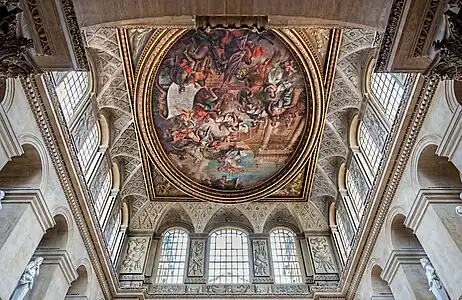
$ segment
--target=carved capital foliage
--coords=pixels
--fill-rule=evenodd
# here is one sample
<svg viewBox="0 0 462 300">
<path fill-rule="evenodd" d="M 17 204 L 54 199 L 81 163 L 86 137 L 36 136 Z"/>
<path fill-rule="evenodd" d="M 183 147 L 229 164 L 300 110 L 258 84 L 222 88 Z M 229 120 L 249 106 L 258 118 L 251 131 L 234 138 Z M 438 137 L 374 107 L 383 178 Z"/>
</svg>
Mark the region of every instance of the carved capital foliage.
<svg viewBox="0 0 462 300">
<path fill-rule="evenodd" d="M 453 1 L 444 13 L 447 19 L 449 26 L 449 36 L 440 41 L 435 41 L 433 44 L 434 49 L 439 52 L 437 57 L 429 70 L 430 75 L 435 75 L 444 80 L 451 80 L 462 81 L 462 12 L 460 11 L 461 6 L 461 1 Z M 454 7 L 460 10 L 457 14 L 453 9 Z"/>
<path fill-rule="evenodd" d="M 32 40 L 22 37 L 20 37 L 16 34 L 17 30 L 17 15 L 22 12 L 22 11 L 17 0 L 4 0 L 0 2 L 0 77 L 7 78 L 12 78 L 20 76 L 26 76 L 34 72 L 34 68 L 29 59 L 28 58 L 27 49 L 33 46 Z"/>
</svg>

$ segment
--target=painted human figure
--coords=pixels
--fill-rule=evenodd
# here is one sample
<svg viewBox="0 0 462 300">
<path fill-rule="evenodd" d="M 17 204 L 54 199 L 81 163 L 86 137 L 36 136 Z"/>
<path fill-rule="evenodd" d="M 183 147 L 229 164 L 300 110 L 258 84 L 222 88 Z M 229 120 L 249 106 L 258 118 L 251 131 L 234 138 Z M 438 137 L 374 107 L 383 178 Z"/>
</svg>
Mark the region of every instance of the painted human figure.
<svg viewBox="0 0 462 300">
<path fill-rule="evenodd" d="M 39 273 L 39 269 L 43 261 L 43 257 L 37 257 L 36 259 L 31 261 L 26 267 L 10 299 L 11 300 L 23 300 L 28 291 L 32 289 L 36 277 Z"/>
<path fill-rule="evenodd" d="M 425 271 L 425 275 L 426 275 L 429 287 L 429 291 L 433 293 L 437 300 L 448 300 L 450 299 L 447 294 L 438 276 L 437 276 L 434 268 L 430 262 L 428 258 L 424 258 L 420 259 L 421 264 Z"/>
</svg>

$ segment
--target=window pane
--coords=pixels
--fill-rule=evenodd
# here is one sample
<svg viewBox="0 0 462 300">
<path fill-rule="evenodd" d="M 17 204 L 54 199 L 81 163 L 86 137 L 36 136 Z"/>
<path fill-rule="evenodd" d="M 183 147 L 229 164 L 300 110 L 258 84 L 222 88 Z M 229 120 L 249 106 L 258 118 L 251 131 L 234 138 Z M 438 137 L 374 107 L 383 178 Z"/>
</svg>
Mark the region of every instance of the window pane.
<svg viewBox="0 0 462 300">
<path fill-rule="evenodd" d="M 112 252 L 114 247 L 116 238 L 118 234 L 121 225 L 122 219 L 122 214 L 120 208 L 117 212 L 117 215 L 108 222 L 109 233 L 106 237 L 106 241 L 107 241 L 110 252 Z"/>
<path fill-rule="evenodd" d="M 250 280 L 249 275 L 248 242 L 247 234 L 245 232 L 235 229 L 224 229 L 213 232 L 210 236 L 210 249 L 209 270 L 208 283 L 249 283 Z"/>
<path fill-rule="evenodd" d="M 374 139 L 370 131 L 370 130 L 364 122 L 361 122 L 359 130 L 360 130 L 359 142 L 361 151 L 367 160 L 373 174 L 377 172 L 379 165 L 383 155 L 382 151 L 378 147 L 376 139 Z"/>
<path fill-rule="evenodd" d="M 99 142 L 99 136 L 98 125 L 95 123 L 94 127 L 92 129 L 89 133 L 82 146 L 78 153 L 78 158 L 81 165 L 85 172 L 88 168 L 94 153 L 96 152 Z"/>
<path fill-rule="evenodd" d="M 187 232 L 181 229 L 171 229 L 163 234 L 162 239 L 162 244 L 156 279 L 156 283 L 163 283 L 174 284 L 183 283 L 184 272 L 187 249 L 188 237 Z"/>
<path fill-rule="evenodd" d="M 105 203 L 108 198 L 110 190 L 111 180 L 111 172 L 108 172 L 104 181 L 102 185 L 99 193 L 95 203 L 95 209 L 97 213 L 98 216 L 100 216 Z"/>
<path fill-rule="evenodd" d="M 271 232 L 270 237 L 274 273 L 275 279 L 275 283 L 282 284 L 287 284 L 302 283 L 302 279 L 295 242 L 296 240 L 294 234 L 288 230 L 279 229 Z"/>
<path fill-rule="evenodd" d="M 88 87 L 88 72 L 79 72 L 73 71 L 67 73 L 60 81 L 56 89 L 56 91 L 60 104 L 62 110 L 67 123 L 72 118 L 78 105 L 81 101 Z M 59 77 L 63 74 L 55 74 L 55 77 Z"/>
<path fill-rule="evenodd" d="M 408 74 L 398 73 L 374 73 L 371 77 L 371 88 L 374 97 L 377 103 L 382 109 L 389 122 L 393 123 L 397 113 L 398 109 L 402 102 L 403 96 L 410 77 Z"/>
</svg>

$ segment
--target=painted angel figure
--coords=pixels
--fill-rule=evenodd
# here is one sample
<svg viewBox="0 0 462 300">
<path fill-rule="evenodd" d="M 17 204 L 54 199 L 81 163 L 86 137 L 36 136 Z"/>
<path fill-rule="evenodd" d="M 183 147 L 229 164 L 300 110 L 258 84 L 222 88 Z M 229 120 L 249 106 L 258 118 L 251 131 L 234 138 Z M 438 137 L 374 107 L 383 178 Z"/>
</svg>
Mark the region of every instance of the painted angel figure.
<svg viewBox="0 0 462 300">
<path fill-rule="evenodd" d="M 35 278 L 39 273 L 39 269 L 43 261 L 43 257 L 37 257 L 36 259 L 31 261 L 26 267 L 10 299 L 11 300 L 21 300 L 25 297 L 29 290 L 31 290 L 33 286 Z"/>
</svg>

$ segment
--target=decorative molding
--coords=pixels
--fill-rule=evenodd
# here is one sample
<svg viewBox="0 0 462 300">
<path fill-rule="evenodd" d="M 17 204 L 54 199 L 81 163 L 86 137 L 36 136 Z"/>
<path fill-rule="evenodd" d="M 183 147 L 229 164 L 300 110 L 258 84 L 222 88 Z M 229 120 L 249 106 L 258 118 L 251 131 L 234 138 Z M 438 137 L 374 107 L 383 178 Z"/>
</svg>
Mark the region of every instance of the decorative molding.
<svg viewBox="0 0 462 300">
<path fill-rule="evenodd" d="M 393 250 L 390 255 L 387 261 L 381 274 L 381 276 L 386 282 L 390 283 L 392 280 L 398 269 L 401 264 L 416 264 L 420 265 L 420 259 L 426 256 L 424 249 L 403 249 L 401 250 Z"/>
<path fill-rule="evenodd" d="M 10 0 L 0 4 L 1 11 L 7 12 L 0 16 L 2 20 L 2 29 L 0 29 L 0 77 L 12 78 L 20 76 L 26 76 L 32 73 L 34 73 L 35 69 L 30 60 L 27 50 L 33 46 L 32 40 L 27 38 L 17 36 L 17 15 L 23 11 L 18 6 L 17 1 Z M 10 5 L 14 7 L 13 9 L 9 10 Z"/>
<path fill-rule="evenodd" d="M 3 205 L 8 204 L 30 204 L 40 224 L 43 231 L 44 232 L 55 225 L 55 222 L 52 215 L 47 206 L 44 198 L 40 190 L 36 189 L 14 189 L 2 188 L 5 194 L 5 198 L 1 200 Z"/>
<path fill-rule="evenodd" d="M 205 265 L 204 266 L 205 259 L 206 239 L 190 239 L 189 255 L 188 260 L 188 266 L 187 277 L 199 277 L 202 279 L 204 275 L 204 271 Z"/>
<path fill-rule="evenodd" d="M 252 246 L 253 268 L 254 277 L 268 277 L 271 275 L 270 268 L 269 256 L 268 247 L 268 241 L 265 239 L 253 239 L 251 242 Z"/>
<path fill-rule="evenodd" d="M 42 20 L 40 10 L 40 6 L 37 0 L 27 0 L 28 9 L 29 9 L 33 23 L 35 27 L 36 32 L 37 32 L 40 43 L 40 48 L 36 50 L 42 54 L 48 55 L 52 55 L 50 44 L 44 24 Z"/>
<path fill-rule="evenodd" d="M 149 247 L 150 237 L 128 237 L 127 242 L 127 248 L 126 253 L 120 267 L 120 273 L 126 274 L 129 273 L 133 273 L 135 274 L 143 272 L 145 262 Z"/>
<path fill-rule="evenodd" d="M 70 36 L 72 38 L 72 42 L 77 62 L 77 70 L 88 71 L 89 67 L 87 59 L 82 35 L 79 27 L 72 0 L 61 0 L 61 2 L 64 13 L 67 23 Z"/>
<path fill-rule="evenodd" d="M 419 225 L 421 220 L 426 212 L 427 207 L 431 204 L 436 203 L 461 204 L 460 195 L 461 188 L 455 188 L 453 189 L 420 189 L 416 196 L 410 211 L 405 221 L 404 225 L 409 228 L 415 231 Z"/>
<path fill-rule="evenodd" d="M 78 276 L 77 272 L 75 270 L 70 257 L 67 250 L 48 249 L 39 248 L 34 252 L 34 257 L 44 257 L 43 265 L 51 265 L 58 264 L 66 279 L 69 285 L 70 285 L 72 281 L 76 280 Z"/>
<path fill-rule="evenodd" d="M 427 8 L 423 23 L 421 27 L 419 35 L 413 52 L 412 57 L 415 58 L 425 55 L 424 51 L 425 45 L 429 36 L 429 33 L 438 7 L 441 0 L 431 0 Z"/>
<path fill-rule="evenodd" d="M 375 68 L 375 72 L 386 72 L 387 68 L 390 58 L 393 47 L 398 33 L 398 29 L 403 13 L 405 5 L 408 0 L 394 0 L 390 13 L 385 31 L 382 40 L 380 50 L 378 55 L 376 64 Z"/>
<path fill-rule="evenodd" d="M 440 156 L 447 157 L 450 161 L 454 154 L 460 143 L 460 138 L 462 134 L 462 105 L 457 105 L 450 122 L 444 134 L 441 142 L 436 151 L 436 154 Z"/>
<path fill-rule="evenodd" d="M 369 231 L 364 236 L 364 247 L 357 252 L 359 259 L 356 266 L 353 266 L 352 256 L 349 258 L 341 278 L 341 286 L 345 285 L 346 274 L 346 270 L 353 272 L 353 276 L 349 281 L 348 289 L 346 294 L 347 298 L 353 298 L 360 282 L 368 261 L 373 249 L 379 233 L 406 166 L 428 110 L 439 82 L 437 77 L 425 77 L 422 88 L 420 91 L 409 122 L 400 144 L 395 146 L 398 148 L 396 157 L 391 166 L 391 171 L 389 177 L 384 183 L 385 189 L 378 199 L 379 205 L 376 211 L 371 214 L 372 224 Z M 363 218 L 358 232 L 362 232 L 364 229 L 366 218 Z M 355 246 L 359 245 L 361 233 L 355 239 Z M 370 209 L 371 201 L 366 209 Z M 375 183 L 372 188 L 376 188 L 377 183 Z M 397 124 L 394 124 L 395 129 Z"/>
</svg>

